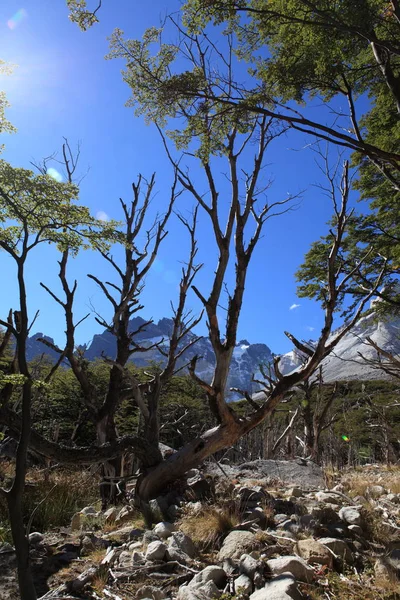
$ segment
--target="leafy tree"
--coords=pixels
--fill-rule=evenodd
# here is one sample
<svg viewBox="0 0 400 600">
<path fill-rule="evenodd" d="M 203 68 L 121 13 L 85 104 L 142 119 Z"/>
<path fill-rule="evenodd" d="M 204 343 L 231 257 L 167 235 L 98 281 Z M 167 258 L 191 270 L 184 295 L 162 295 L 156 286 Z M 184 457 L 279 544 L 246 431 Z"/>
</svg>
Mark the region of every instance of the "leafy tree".
<svg viewBox="0 0 400 600">
<path fill-rule="evenodd" d="M 26 261 L 31 254 L 40 244 L 49 243 L 54 244 L 61 249 L 68 247 L 75 255 L 82 246 L 87 245 L 87 240 L 94 236 L 93 228 L 99 224 L 90 215 L 88 209 L 77 204 L 78 188 L 70 183 L 60 183 L 46 175 L 35 175 L 32 171 L 13 167 L 3 160 L 0 163 L 0 247 L 14 261 L 19 293 L 19 308 L 5 321 L 1 319 L 0 323 L 15 339 L 16 357 L 12 373 L 2 377 L 0 393 L 0 411 L 6 414 L 13 389 L 17 382 L 21 387 L 21 415 L 18 419 L 19 436 L 14 477 L 10 489 L 1 489 L 2 495 L 6 498 L 10 517 L 11 528 L 17 556 L 18 578 L 22 600 L 35 600 L 36 594 L 29 566 L 29 548 L 24 529 L 22 502 L 27 464 L 27 453 L 30 441 L 32 422 L 32 402 L 34 390 L 34 380 L 26 356 L 26 345 L 30 329 L 35 319 L 31 320 L 29 316 L 25 279 Z"/>
</svg>

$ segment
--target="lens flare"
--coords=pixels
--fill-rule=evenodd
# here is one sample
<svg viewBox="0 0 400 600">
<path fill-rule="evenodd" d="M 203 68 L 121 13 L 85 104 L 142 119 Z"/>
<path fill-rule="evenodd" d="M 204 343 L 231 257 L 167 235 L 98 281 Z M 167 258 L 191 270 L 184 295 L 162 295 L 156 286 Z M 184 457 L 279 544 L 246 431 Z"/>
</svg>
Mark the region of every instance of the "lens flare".
<svg viewBox="0 0 400 600">
<path fill-rule="evenodd" d="M 27 16 L 27 12 L 24 8 L 20 9 L 8 20 L 7 24 L 9 29 L 12 30 L 16 29 L 20 24 Z"/>
<path fill-rule="evenodd" d="M 351 440 L 347 437 L 349 436 L 343 435 L 341 437 L 345 442 L 349 442 Z"/>
<path fill-rule="evenodd" d="M 54 180 L 58 182 L 62 182 L 63 178 L 63 176 L 54 168 L 49 168 L 48 170 L 47 168 L 46 174 L 53 178 Z"/>
</svg>

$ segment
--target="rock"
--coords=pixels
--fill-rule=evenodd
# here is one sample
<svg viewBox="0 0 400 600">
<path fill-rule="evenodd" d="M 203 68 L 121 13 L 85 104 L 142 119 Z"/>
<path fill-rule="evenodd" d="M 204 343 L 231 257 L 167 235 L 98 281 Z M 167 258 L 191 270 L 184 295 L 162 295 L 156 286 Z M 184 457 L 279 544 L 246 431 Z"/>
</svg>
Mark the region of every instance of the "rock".
<svg viewBox="0 0 400 600">
<path fill-rule="evenodd" d="M 322 544 L 331 550 L 337 556 L 343 561 L 349 564 L 354 564 L 354 558 L 352 553 L 349 547 L 345 541 L 337 538 L 325 537 L 327 538 L 321 538 L 317 541 Z"/>
<path fill-rule="evenodd" d="M 105 511 L 104 514 L 105 523 L 111 523 L 115 522 L 116 519 L 118 514 L 118 509 L 114 506 L 112 506 Z"/>
<path fill-rule="evenodd" d="M 395 504 L 399 504 L 400 502 L 400 494 L 390 493 L 387 496 L 387 500 Z"/>
<path fill-rule="evenodd" d="M 129 531 L 129 540 L 137 540 L 143 538 L 145 531 L 142 529 L 138 528 L 134 528 Z"/>
<path fill-rule="evenodd" d="M 339 495 L 331 492 L 326 492 L 320 491 L 315 494 L 315 498 L 320 502 L 328 503 L 337 505 L 340 504 L 340 500 Z"/>
<path fill-rule="evenodd" d="M 257 541 L 253 533 L 246 531 L 239 530 L 230 532 L 224 541 L 217 558 L 222 561 L 226 558 L 230 558 L 239 559 L 242 554 L 252 550 L 257 546 Z"/>
<path fill-rule="evenodd" d="M 42 543 L 44 539 L 44 535 L 38 532 L 33 532 L 29 534 L 29 544 L 33 546 L 36 546 Z"/>
<path fill-rule="evenodd" d="M 358 525 L 349 525 L 348 528 L 349 531 L 358 536 L 362 536 L 363 535 L 363 531 L 361 527 Z"/>
<path fill-rule="evenodd" d="M 167 546 L 163 542 L 159 541 L 154 541 L 149 544 L 147 548 L 145 556 L 146 560 L 155 561 L 160 561 L 164 559 L 167 550 Z"/>
<path fill-rule="evenodd" d="M 210 581 L 212 581 L 216 586 L 220 588 L 224 586 L 226 582 L 227 577 L 225 571 L 220 567 L 216 565 L 212 565 L 205 568 L 197 574 L 194 577 L 188 585 L 188 587 L 195 587 L 199 584 L 204 584 Z"/>
<path fill-rule="evenodd" d="M 362 521 L 361 513 L 354 507 L 347 507 L 340 508 L 339 516 L 345 523 L 353 525 L 360 525 Z"/>
<path fill-rule="evenodd" d="M 166 539 L 170 537 L 175 530 L 175 526 L 168 522 L 164 522 L 157 523 L 152 532 L 156 535 L 161 539 Z"/>
<path fill-rule="evenodd" d="M 304 494 L 301 488 L 294 486 L 296 487 L 289 488 L 287 492 L 288 496 L 290 497 L 299 498 L 304 496 Z"/>
<path fill-rule="evenodd" d="M 239 568 L 239 572 L 246 575 L 252 579 L 253 579 L 256 573 L 260 568 L 260 563 L 254 558 L 248 554 L 243 554 L 240 558 Z"/>
<path fill-rule="evenodd" d="M 250 600 L 302 600 L 303 596 L 299 591 L 297 587 L 295 578 L 289 573 L 285 573 L 269 581 L 262 590 L 261 589 L 255 592 L 250 596 Z"/>
<path fill-rule="evenodd" d="M 236 579 L 234 583 L 235 587 L 235 592 L 237 595 L 240 591 L 243 594 L 251 594 L 251 593 L 253 589 L 253 585 L 252 581 L 247 575 L 243 574 Z"/>
<path fill-rule="evenodd" d="M 81 514 L 86 516 L 91 515 L 97 515 L 97 512 L 94 507 L 90 506 L 86 506 L 88 507 L 84 507 L 80 512 Z"/>
<path fill-rule="evenodd" d="M 163 591 L 153 586 L 146 585 L 141 588 L 137 591 L 135 596 L 137 600 L 164 600 L 166 597 Z"/>
<path fill-rule="evenodd" d="M 166 556 L 166 560 L 172 561 L 176 561 L 184 565 L 191 561 L 190 557 L 181 550 L 175 547 L 168 547 L 167 550 Z"/>
<path fill-rule="evenodd" d="M 132 563 L 132 556 L 130 552 L 126 550 L 124 550 L 119 554 L 118 558 L 118 562 L 119 566 L 127 567 L 131 565 Z"/>
<path fill-rule="evenodd" d="M 338 514 L 332 507 L 328 506 L 321 507 L 311 507 L 309 513 L 315 518 L 322 524 L 326 524 L 333 523 L 337 522 L 338 518 Z"/>
<path fill-rule="evenodd" d="M 302 529 L 311 529 L 315 528 L 317 524 L 317 520 L 314 516 L 310 514 L 305 514 L 307 515 L 302 515 L 299 520 L 299 523 Z"/>
<path fill-rule="evenodd" d="M 131 561 L 132 564 L 144 564 L 145 560 L 145 558 L 143 554 L 142 553 L 135 550 L 135 551 L 132 552 Z"/>
<path fill-rule="evenodd" d="M 177 600 L 212 600 L 221 596 L 221 592 L 218 588 L 213 581 L 208 581 L 207 583 L 194 585 L 190 587 L 186 586 L 179 588 L 177 596 Z"/>
<path fill-rule="evenodd" d="M 268 566 L 273 575 L 280 575 L 284 573 L 291 573 L 295 579 L 301 581 L 308 583 L 312 582 L 314 574 L 313 569 L 301 558 L 297 556 L 283 556 L 278 558 L 272 559 L 267 561 Z"/>
<path fill-rule="evenodd" d="M 106 555 L 101 562 L 102 565 L 106 565 L 111 568 L 114 564 L 118 556 L 118 553 L 117 548 L 113 548 L 110 546 L 107 550 Z"/>
<path fill-rule="evenodd" d="M 299 556 L 305 560 L 310 564 L 316 564 L 325 565 L 332 569 L 333 565 L 333 558 L 332 554 L 327 547 L 322 544 L 314 539 L 310 538 L 305 540 L 300 540 L 296 545 L 295 549 Z"/>
<path fill-rule="evenodd" d="M 115 524 L 117 525 L 121 525 L 121 524 L 133 519 L 133 518 L 135 514 L 135 510 L 130 506 L 124 506 L 120 511 L 116 517 L 115 520 Z"/>
<path fill-rule="evenodd" d="M 142 543 L 146 546 L 155 541 L 159 541 L 161 539 L 152 531 L 148 530 L 144 532 L 142 539 Z"/>
<path fill-rule="evenodd" d="M 169 539 L 169 547 L 178 549 L 191 558 L 193 558 L 197 555 L 197 551 L 193 542 L 191 538 L 182 532 L 174 532 Z"/>
<path fill-rule="evenodd" d="M 75 513 L 72 518 L 71 521 L 71 526 L 70 524 L 71 531 L 76 531 L 81 529 L 82 525 L 82 517 L 81 513 Z"/>
<path fill-rule="evenodd" d="M 244 513 L 243 517 L 245 521 L 250 521 L 253 523 L 258 524 L 261 529 L 264 529 L 267 525 L 267 518 L 263 509 L 259 506 L 258 506 Z"/>
<path fill-rule="evenodd" d="M 201 500 L 205 499 L 210 498 L 212 494 L 212 489 L 209 481 L 200 473 L 187 480 L 187 484 L 192 496 L 197 500 Z"/>
</svg>

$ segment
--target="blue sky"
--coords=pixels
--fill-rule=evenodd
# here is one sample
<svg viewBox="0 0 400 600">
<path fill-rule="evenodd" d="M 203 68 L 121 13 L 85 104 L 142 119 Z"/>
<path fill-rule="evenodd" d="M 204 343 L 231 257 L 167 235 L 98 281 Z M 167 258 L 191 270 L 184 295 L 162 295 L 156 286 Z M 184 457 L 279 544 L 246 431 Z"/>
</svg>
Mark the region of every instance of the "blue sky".
<svg viewBox="0 0 400 600">
<path fill-rule="evenodd" d="M 67 136 L 71 143 L 82 142 L 81 173 L 86 175 L 81 185 L 80 199 L 95 215 L 101 211 L 116 219 L 120 217 L 118 199 L 130 200 L 131 184 L 139 172 L 148 177 L 155 171 L 157 180 L 153 209 L 162 211 L 167 200 L 172 174 L 157 132 L 124 106 L 130 91 L 120 76 L 121 62 L 103 60 L 108 50 L 107 38 L 117 26 L 129 37 L 140 37 L 147 26 L 158 25 L 165 12 L 179 8 L 176 0 L 124 0 L 105 2 L 100 14 L 100 22 L 85 34 L 69 22 L 63 0 L 32 0 L 21 3 L 10 0 L 0 6 L 0 58 L 17 65 L 12 76 L 0 76 L 0 89 L 6 90 L 11 106 L 7 115 L 18 130 L 17 134 L 3 138 L 6 148 L 3 157 L 14 165 L 27 167 L 32 159 L 39 160 L 61 147 L 63 136 Z M 304 147 L 311 141 L 304 136 L 289 134 L 279 139 L 267 159 L 266 177 L 275 180 L 268 194 L 271 201 L 303 191 L 301 205 L 294 211 L 269 222 L 255 254 L 249 273 L 238 339 L 246 338 L 251 342 L 265 342 L 276 353 L 288 351 L 292 347 L 282 331 L 288 330 L 302 338 L 315 337 L 322 322 L 322 313 L 315 303 L 297 298 L 294 274 L 311 242 L 322 234 L 331 211 L 330 203 L 314 185 L 322 177 L 315 165 L 315 155 Z M 169 234 L 148 279 L 142 299 L 144 317 L 157 319 L 170 315 L 170 301 L 176 298 L 181 262 L 185 257 L 187 242 L 179 223 L 175 220 L 169 225 Z M 28 285 L 31 313 L 41 310 L 34 330 L 53 336 L 59 344 L 63 343 L 64 317 L 54 302 L 39 286 L 40 280 L 57 289 L 57 253 L 47 247 L 39 249 L 29 264 Z M 70 273 L 80 281 L 76 309 L 77 319 L 92 311 L 93 307 L 107 317 L 110 311 L 100 292 L 86 277 L 87 272 L 102 276 L 109 272 L 101 258 L 92 253 L 85 253 L 72 263 Z M 215 263 L 213 244 L 206 221 L 202 219 L 199 233 L 200 259 L 205 264 L 196 283 L 206 295 Z M 1 253 L 2 291 L 0 298 L 0 314 L 4 317 L 17 301 L 13 263 Z M 77 343 L 88 342 L 99 329 L 92 314 L 77 331 Z M 178 208 L 187 215 L 193 206 L 192 199 L 182 195 Z M 23 17 L 12 30 L 7 23 L 20 9 L 24 9 Z M 190 174 L 201 185 L 201 173 L 193 167 Z M 192 294 L 188 304 L 196 311 L 200 306 Z M 199 331 L 206 333 L 204 323 Z"/>
</svg>

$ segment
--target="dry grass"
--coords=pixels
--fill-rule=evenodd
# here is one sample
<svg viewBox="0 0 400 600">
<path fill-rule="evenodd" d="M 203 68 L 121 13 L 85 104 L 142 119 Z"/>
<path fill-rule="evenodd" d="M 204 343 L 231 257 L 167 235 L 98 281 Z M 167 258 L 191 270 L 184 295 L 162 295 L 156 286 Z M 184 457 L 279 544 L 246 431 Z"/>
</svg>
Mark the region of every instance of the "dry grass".
<svg viewBox="0 0 400 600">
<path fill-rule="evenodd" d="M 349 495 L 353 497 L 358 495 L 365 496 L 368 487 L 374 485 L 381 485 L 388 491 L 395 494 L 400 493 L 400 466 L 392 466 L 376 465 L 378 466 L 364 467 L 361 469 L 354 469 L 349 471 L 342 476 L 341 481 L 349 491 Z"/>
<path fill-rule="evenodd" d="M 377 584 L 370 574 L 352 574 L 342 577 L 336 573 L 329 573 L 327 577 L 321 580 L 321 585 L 301 585 L 302 591 L 307 592 L 307 597 L 311 600 L 326 600 L 326 598 L 333 600 L 400 600 L 400 595 L 398 583 L 387 581 Z"/>
<path fill-rule="evenodd" d="M 58 471 L 50 474 L 38 469 L 32 469 L 28 472 L 24 497 L 24 512 L 27 523 L 33 512 L 33 519 L 31 529 L 44 532 L 54 527 L 60 527 L 69 525 L 72 516 L 85 506 L 96 503 L 98 499 L 98 489 L 97 480 L 87 472 Z M 7 505 L 4 498 L 0 498 L 0 529 L 8 530 L 9 526 Z M 12 475 L 11 466 L 7 471 Z M 2 470 L 4 474 L 4 464 Z"/>
<path fill-rule="evenodd" d="M 210 506 L 206 506 L 199 513 L 189 513 L 183 517 L 178 524 L 178 528 L 186 534 L 190 536 L 199 549 L 204 551 L 217 549 L 221 542 L 222 537 L 240 523 L 239 515 L 235 512 L 221 508 L 221 509 Z"/>
</svg>

